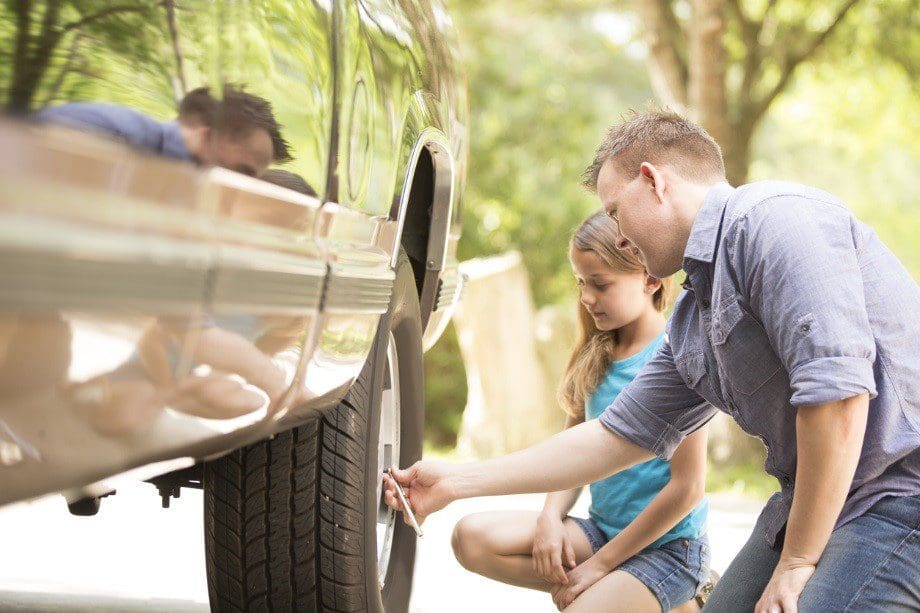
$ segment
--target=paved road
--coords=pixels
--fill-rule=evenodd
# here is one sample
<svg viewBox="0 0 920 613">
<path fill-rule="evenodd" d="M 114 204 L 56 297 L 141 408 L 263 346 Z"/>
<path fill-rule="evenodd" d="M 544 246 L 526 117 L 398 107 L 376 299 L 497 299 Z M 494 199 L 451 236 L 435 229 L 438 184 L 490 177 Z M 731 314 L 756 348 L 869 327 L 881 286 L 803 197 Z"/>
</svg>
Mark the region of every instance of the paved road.
<svg viewBox="0 0 920 613">
<path fill-rule="evenodd" d="M 185 489 L 169 510 L 161 510 L 154 486 L 139 483 L 120 487 L 118 495 L 104 500 L 99 515 L 91 518 L 70 517 L 62 498 L 51 497 L 1 510 L 0 518 L 0 611 L 33 611 L 51 612 L 208 611 L 202 532 L 202 493 Z M 410 613 L 424 613 L 533 611 L 551 613 L 555 610 L 547 594 L 508 587 L 465 572 L 452 557 L 448 540 L 455 521 L 467 513 L 492 509 L 539 509 L 543 497 L 529 495 L 459 501 L 427 520 L 425 537 L 420 541 Z M 748 536 L 758 509 L 756 502 L 721 495 L 714 500 L 711 525 L 719 529 L 713 533 L 714 567 L 721 571 Z M 587 501 L 583 498 L 575 510 L 584 513 Z"/>
</svg>

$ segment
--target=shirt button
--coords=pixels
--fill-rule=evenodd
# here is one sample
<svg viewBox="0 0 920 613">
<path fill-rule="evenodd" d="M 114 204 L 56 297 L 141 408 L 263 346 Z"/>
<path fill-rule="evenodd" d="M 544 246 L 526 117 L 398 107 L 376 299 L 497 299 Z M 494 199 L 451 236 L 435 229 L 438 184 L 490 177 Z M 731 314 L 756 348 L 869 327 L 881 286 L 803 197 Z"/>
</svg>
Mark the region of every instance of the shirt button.
<svg viewBox="0 0 920 613">
<path fill-rule="evenodd" d="M 708 309 L 710 307 L 710 303 L 708 300 L 704 299 L 701 300 L 701 305 L 704 309 Z"/>
<path fill-rule="evenodd" d="M 805 323 L 801 324 L 800 329 L 802 333 L 808 333 L 810 330 L 810 324 L 808 323 Z"/>
</svg>

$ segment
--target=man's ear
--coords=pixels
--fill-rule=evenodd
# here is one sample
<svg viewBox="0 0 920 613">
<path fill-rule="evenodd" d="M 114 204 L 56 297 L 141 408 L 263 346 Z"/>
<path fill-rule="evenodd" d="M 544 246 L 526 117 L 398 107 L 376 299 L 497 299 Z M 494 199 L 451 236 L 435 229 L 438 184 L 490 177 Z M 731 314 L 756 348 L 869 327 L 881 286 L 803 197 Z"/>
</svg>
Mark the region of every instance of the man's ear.
<svg viewBox="0 0 920 613">
<path fill-rule="evenodd" d="M 640 175 L 646 180 L 650 187 L 655 193 L 659 201 L 663 202 L 666 190 L 666 182 L 663 174 L 657 166 L 647 162 L 643 162 L 640 167 Z"/>
</svg>

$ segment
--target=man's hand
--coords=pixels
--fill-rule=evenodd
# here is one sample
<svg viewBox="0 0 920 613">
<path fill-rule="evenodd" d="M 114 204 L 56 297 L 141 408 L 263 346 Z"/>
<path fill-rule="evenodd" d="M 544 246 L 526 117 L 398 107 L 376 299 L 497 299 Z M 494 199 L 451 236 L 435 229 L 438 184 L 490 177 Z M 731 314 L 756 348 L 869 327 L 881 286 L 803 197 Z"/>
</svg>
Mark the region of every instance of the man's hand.
<svg viewBox="0 0 920 613">
<path fill-rule="evenodd" d="M 571 569 L 576 568 L 574 550 L 562 520 L 555 514 L 545 512 L 540 514 L 537 520 L 532 551 L 532 560 L 533 570 L 536 575 L 550 583 L 567 584 L 568 580 L 564 563 Z"/>
<path fill-rule="evenodd" d="M 599 580 L 611 572 L 610 568 L 606 567 L 595 555 L 591 557 L 568 574 L 568 583 L 555 585 L 551 591 L 554 603 L 560 611 L 567 607 L 582 593 L 593 585 Z"/>
<path fill-rule="evenodd" d="M 383 476 L 385 488 L 384 498 L 387 505 L 395 510 L 404 511 L 396 492 L 394 479 L 402 486 L 419 526 L 428 515 L 443 508 L 457 498 L 450 478 L 455 472 L 450 464 L 442 462 L 421 461 L 404 470 L 392 468 L 392 477 L 384 472 Z M 410 524 L 408 518 L 404 512 L 404 522 Z"/>
<path fill-rule="evenodd" d="M 781 559 L 755 608 L 755 613 L 797 613 L 797 604 L 799 597 L 807 582 L 815 572 L 815 566 L 807 562 Z"/>
</svg>

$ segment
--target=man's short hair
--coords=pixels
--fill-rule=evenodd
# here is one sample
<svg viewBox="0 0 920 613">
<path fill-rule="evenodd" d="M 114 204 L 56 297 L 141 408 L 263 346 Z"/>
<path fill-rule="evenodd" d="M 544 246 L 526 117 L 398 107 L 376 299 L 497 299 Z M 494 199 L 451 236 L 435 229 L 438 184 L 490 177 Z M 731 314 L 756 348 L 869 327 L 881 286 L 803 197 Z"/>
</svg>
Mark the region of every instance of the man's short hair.
<svg viewBox="0 0 920 613">
<path fill-rule="evenodd" d="M 709 181 L 714 178 L 725 179 L 725 170 L 720 147 L 704 129 L 676 113 L 666 110 L 651 110 L 640 113 L 631 110 L 623 122 L 609 128 L 597 150 L 593 161 L 583 174 L 583 185 L 591 191 L 596 191 L 598 178 L 601 169 L 607 161 L 613 160 L 626 175 L 628 181 L 638 175 L 642 163 L 647 162 L 658 165 L 667 164 L 674 168 L 685 179 L 702 182 Z"/>
<path fill-rule="evenodd" d="M 213 97 L 209 87 L 200 87 L 188 93 L 179 104 L 179 120 L 190 125 L 208 125 L 215 133 L 232 136 L 246 136 L 254 129 L 264 129 L 271 138 L 273 150 L 273 161 L 277 163 L 287 162 L 293 159 L 287 142 L 281 134 L 281 128 L 274 116 L 270 102 L 263 98 L 244 91 L 243 87 L 233 84 L 224 84 L 220 101 Z"/>
<path fill-rule="evenodd" d="M 199 87 L 187 93 L 184 98 L 180 101 L 179 108 L 178 118 L 181 123 L 191 126 L 212 125 L 214 111 L 217 105 L 217 101 L 210 95 L 210 88 L 206 87 Z"/>
</svg>

